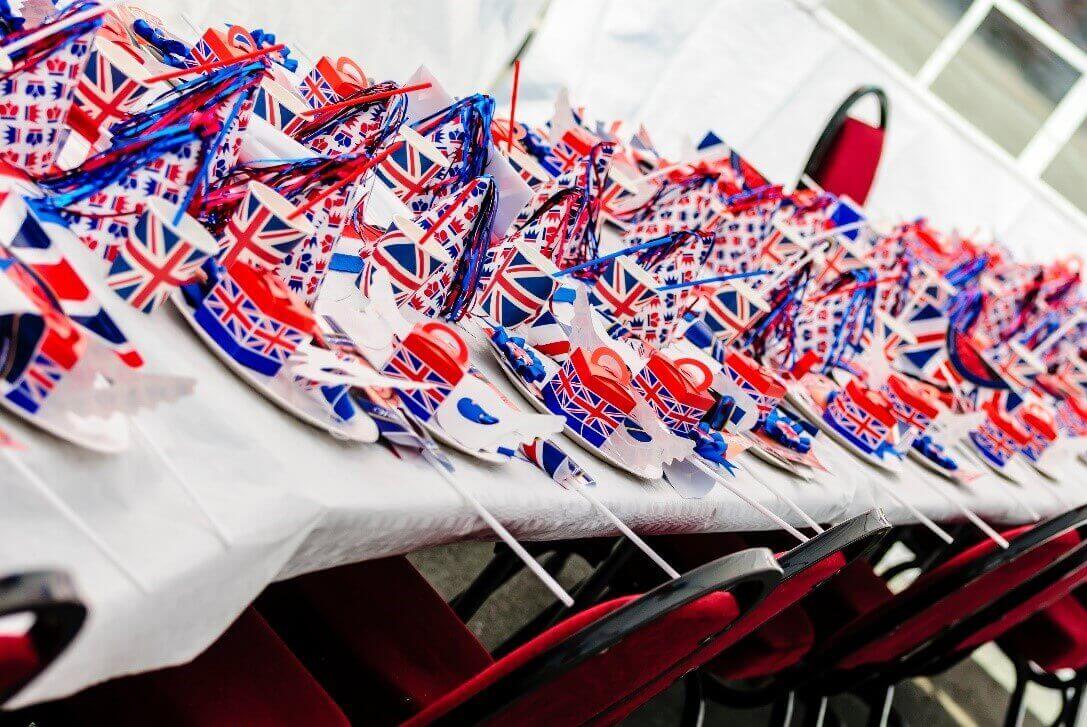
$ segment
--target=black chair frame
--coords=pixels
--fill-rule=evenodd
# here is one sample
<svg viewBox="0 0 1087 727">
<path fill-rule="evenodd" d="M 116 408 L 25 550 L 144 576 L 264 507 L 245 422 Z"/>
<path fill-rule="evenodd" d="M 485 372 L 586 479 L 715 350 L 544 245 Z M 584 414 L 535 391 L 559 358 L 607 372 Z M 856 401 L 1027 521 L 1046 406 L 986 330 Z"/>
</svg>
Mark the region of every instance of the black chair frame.
<svg viewBox="0 0 1087 727">
<path fill-rule="evenodd" d="M 781 582 L 783 570 L 767 548 L 753 548 L 729 555 L 690 571 L 678 579 L 669 581 L 575 633 L 570 638 L 541 654 L 456 706 L 436 720 L 434 724 L 447 725 L 477 724 L 498 716 L 512 704 L 588 660 L 604 652 L 663 617 L 700 598 L 715 592 L 728 592 L 737 599 L 742 614 L 733 625 L 760 602 Z"/>
<path fill-rule="evenodd" d="M 73 640 L 85 621 L 87 610 L 67 575 L 53 571 L 33 571 L 0 578 L 0 617 L 23 613 L 33 614 L 34 620 L 27 634 L 37 654 L 43 669 L 55 660 Z M 33 679 L 29 679 L 15 685 L 6 692 L 0 692 L 0 705 L 8 701 Z"/>
</svg>

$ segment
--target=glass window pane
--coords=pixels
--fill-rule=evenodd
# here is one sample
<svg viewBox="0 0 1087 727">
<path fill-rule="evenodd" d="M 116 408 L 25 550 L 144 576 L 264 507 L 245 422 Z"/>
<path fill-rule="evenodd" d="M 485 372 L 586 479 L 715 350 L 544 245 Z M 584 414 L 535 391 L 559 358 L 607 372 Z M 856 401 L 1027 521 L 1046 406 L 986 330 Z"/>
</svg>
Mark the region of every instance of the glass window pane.
<svg viewBox="0 0 1087 727">
<path fill-rule="evenodd" d="M 1087 211 L 1087 124 L 1083 124 L 1076 132 L 1056 156 L 1042 175 L 1042 179 L 1082 210 Z"/>
<path fill-rule="evenodd" d="M 828 0 L 826 7 L 910 74 L 916 73 L 939 43 L 971 4 L 971 0 Z"/>
<path fill-rule="evenodd" d="M 1081 0 L 1019 0 L 1023 5 L 1075 44 L 1082 50 L 1087 51 L 1087 5 Z"/>
<path fill-rule="evenodd" d="M 931 85 L 933 92 L 1013 155 L 1018 155 L 1079 76 L 1075 69 L 999 11 L 993 10 Z"/>
</svg>

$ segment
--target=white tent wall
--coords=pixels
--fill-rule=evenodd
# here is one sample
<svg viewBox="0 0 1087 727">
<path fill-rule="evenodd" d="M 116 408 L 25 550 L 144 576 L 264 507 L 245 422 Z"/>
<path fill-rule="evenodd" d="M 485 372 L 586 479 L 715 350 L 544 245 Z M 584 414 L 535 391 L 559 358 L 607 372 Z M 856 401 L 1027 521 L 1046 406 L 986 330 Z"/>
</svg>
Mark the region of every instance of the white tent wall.
<svg viewBox="0 0 1087 727">
<path fill-rule="evenodd" d="M 230 21 L 251 29 L 261 28 L 312 57 L 350 55 L 374 79 L 404 80 L 421 64 L 429 65 L 449 91 L 461 96 L 489 87 L 516 51 L 545 0 L 398 0 L 391 2 L 320 0 L 265 0 L 133 0 L 164 18 L 172 29 L 189 30 L 181 18 L 182 12 L 200 29 Z M 303 68 L 309 64 L 295 52 Z"/>
<path fill-rule="evenodd" d="M 891 104 L 889 136 L 869 207 L 886 218 L 926 216 L 938 224 L 997 236 L 1025 259 L 1045 259 L 1082 249 L 1087 239 L 1087 219 L 1070 204 L 1021 173 L 1006 154 L 876 54 L 828 13 L 788 0 L 688 0 L 682 3 L 622 0 L 554 0 L 523 62 L 519 117 L 535 121 L 548 119 L 555 92 L 563 86 L 597 118 L 642 121 L 666 150 L 676 153 L 683 133 L 695 138 L 712 128 L 772 178 L 784 182 L 796 179 L 817 137 L 835 108 L 850 91 L 862 84 L 877 84 L 887 91 Z"/>
<path fill-rule="evenodd" d="M 939 225 L 996 235 L 1026 259 L 1044 259 L 1081 249 L 1087 236 L 1087 218 L 1063 199 L 1019 171 L 1008 156 L 871 49 L 828 13 L 794 0 L 689 0 L 679 3 L 640 0 L 410 0 L 394 3 L 272 0 L 261 4 L 240 0 L 156 0 L 148 5 L 180 28 L 182 11 L 199 27 L 228 21 L 266 30 L 298 45 L 310 56 L 350 54 L 373 78 L 403 80 L 422 62 L 433 69 L 449 90 L 459 95 L 490 88 L 544 9 L 543 21 L 524 59 L 518 117 L 540 123 L 549 118 L 555 94 L 563 85 L 598 118 L 643 121 L 666 150 L 677 153 L 684 133 L 694 138 L 712 128 L 775 180 L 794 181 L 832 110 L 856 85 L 875 84 L 885 88 L 891 100 L 890 132 L 869 208 L 888 219 L 926 215 Z M 501 107 L 509 102 L 508 77 L 494 91 Z"/>
</svg>

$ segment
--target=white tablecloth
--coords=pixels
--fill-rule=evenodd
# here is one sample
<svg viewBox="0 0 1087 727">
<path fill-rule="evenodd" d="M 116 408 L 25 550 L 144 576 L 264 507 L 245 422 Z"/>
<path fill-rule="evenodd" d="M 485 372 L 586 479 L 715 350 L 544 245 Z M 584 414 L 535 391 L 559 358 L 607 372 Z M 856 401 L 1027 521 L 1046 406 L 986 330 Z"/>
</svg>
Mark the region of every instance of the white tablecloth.
<svg viewBox="0 0 1087 727">
<path fill-rule="evenodd" d="M 222 546 L 172 476 L 137 434 L 129 451 L 113 457 L 85 452 L 6 418 L 4 422 L 28 447 L 19 455 L 116 550 L 145 588 L 142 592 L 8 467 L 1 468 L 5 506 L 0 514 L 0 572 L 58 567 L 72 574 L 92 611 L 88 623 L 71 649 L 13 703 L 19 705 L 59 697 L 110 677 L 181 663 L 207 647 L 270 581 L 338 564 L 408 552 L 427 546 L 492 535 L 473 512 L 430 468 L 413 455 L 399 460 L 379 445 L 347 445 L 293 419 L 227 371 L 169 307 L 146 319 L 127 314 L 122 322 L 155 368 L 191 375 L 199 382 L 193 397 L 139 416 L 140 426 L 158 443 L 183 477 L 197 490 L 230 535 L 230 547 Z M 1008 492 L 1013 486 L 990 474 L 966 487 L 955 487 L 908 461 L 903 474 L 894 479 L 862 463 L 828 440 L 817 451 L 831 471 L 806 483 L 745 454 L 737 481 L 743 490 L 798 526 L 802 522 L 755 479 L 776 484 L 817 520 L 830 523 L 881 505 L 894 522 L 910 522 L 910 516 L 874 484 L 881 478 L 928 515 L 939 520 L 959 519 L 958 511 L 937 492 L 952 491 L 983 517 L 1004 524 L 1024 522 L 1028 515 Z M 518 538 L 537 540 L 614 534 L 614 529 L 577 494 L 566 491 L 529 465 L 490 466 L 454 456 L 464 483 Z M 570 444 L 579 461 L 598 479 L 597 495 L 624 521 L 642 533 L 751 530 L 771 527 L 767 520 L 719 485 L 703 500 L 684 499 L 666 484 L 645 482 L 620 474 Z M 1085 499 L 1078 479 L 1058 487 L 1036 476 L 1017 493 L 1043 515 L 1051 515 Z M 495 383 L 517 398 L 488 353 L 476 350 L 476 358 Z"/>
</svg>

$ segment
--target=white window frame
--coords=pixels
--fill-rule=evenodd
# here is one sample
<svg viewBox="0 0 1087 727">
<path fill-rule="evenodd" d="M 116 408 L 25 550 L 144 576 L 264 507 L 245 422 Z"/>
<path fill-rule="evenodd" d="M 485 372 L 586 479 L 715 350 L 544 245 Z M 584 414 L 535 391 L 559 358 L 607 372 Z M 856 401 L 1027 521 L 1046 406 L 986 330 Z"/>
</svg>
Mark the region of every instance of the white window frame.
<svg viewBox="0 0 1087 727">
<path fill-rule="evenodd" d="M 1031 184 L 1082 226 L 1087 227 L 1087 214 L 1042 180 L 1041 176 L 1079 127 L 1087 121 L 1087 54 L 1018 0 L 974 0 L 917 71 L 912 76 L 825 7 L 827 0 L 794 0 L 824 25 L 872 58 L 948 120 L 962 133 Z M 932 93 L 931 86 L 994 8 L 1081 74 L 1018 155 L 1014 156 L 966 120 L 956 111 Z"/>
</svg>

